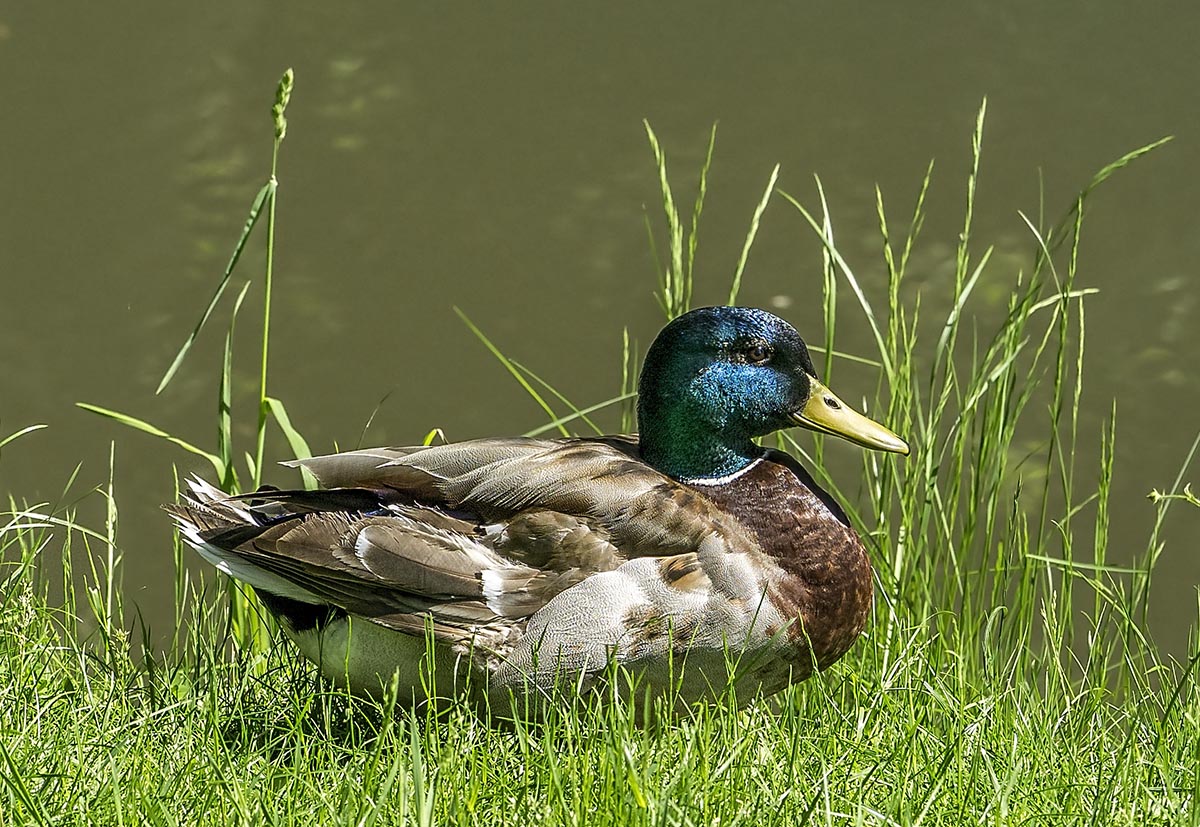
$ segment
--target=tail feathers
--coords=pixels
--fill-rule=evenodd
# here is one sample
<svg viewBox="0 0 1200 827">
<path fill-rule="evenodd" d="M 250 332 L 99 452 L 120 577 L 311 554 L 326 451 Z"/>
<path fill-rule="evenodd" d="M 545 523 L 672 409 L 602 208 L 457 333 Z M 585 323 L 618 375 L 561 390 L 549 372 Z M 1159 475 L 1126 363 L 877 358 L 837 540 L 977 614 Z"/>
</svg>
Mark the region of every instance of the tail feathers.
<svg viewBox="0 0 1200 827">
<path fill-rule="evenodd" d="M 239 533 L 238 528 L 250 529 L 252 537 L 257 528 L 270 520 L 269 516 L 258 513 L 201 479 L 193 478 L 187 481 L 192 494 L 184 496 L 184 503 L 163 506 L 174 519 L 183 538 L 201 557 L 229 576 L 263 591 L 313 605 L 322 605 L 328 602 L 315 594 L 280 576 L 251 563 L 234 550 L 209 542 L 216 534 L 225 538 Z"/>
</svg>

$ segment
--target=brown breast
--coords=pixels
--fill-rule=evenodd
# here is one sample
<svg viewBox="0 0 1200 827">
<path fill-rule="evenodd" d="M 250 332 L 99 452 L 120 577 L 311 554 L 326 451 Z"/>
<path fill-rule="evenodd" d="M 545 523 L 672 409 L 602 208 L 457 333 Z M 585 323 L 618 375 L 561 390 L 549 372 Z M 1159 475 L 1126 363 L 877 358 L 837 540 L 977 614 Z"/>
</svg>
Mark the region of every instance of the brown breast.
<svg viewBox="0 0 1200 827">
<path fill-rule="evenodd" d="M 757 539 L 761 548 L 779 566 L 779 574 L 768 589 L 768 597 L 785 616 L 797 619 L 786 631 L 797 650 L 795 681 L 808 675 L 814 662 L 819 669 L 827 668 L 844 654 L 864 628 L 873 598 L 872 569 L 861 539 L 851 527 L 842 509 L 790 455 L 770 450 L 764 458 L 746 472 L 725 484 L 693 486 L 725 511 L 734 515 Z"/>
</svg>

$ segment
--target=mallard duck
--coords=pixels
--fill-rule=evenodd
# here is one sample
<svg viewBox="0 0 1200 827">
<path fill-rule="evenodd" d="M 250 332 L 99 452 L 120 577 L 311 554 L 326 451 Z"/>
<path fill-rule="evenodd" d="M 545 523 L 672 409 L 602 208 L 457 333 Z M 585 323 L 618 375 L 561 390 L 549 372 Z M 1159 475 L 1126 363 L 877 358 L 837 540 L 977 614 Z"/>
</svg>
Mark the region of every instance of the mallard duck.
<svg viewBox="0 0 1200 827">
<path fill-rule="evenodd" d="M 908 445 L 891 431 L 855 411 L 819 382 L 805 343 L 790 324 L 764 310 L 711 306 L 689 312 L 666 324 L 645 355 L 637 407 L 640 435 L 566 439 L 492 438 L 427 447 L 359 450 L 285 463 L 312 471 L 321 490 L 265 490 L 234 498 L 195 478 L 181 504 L 168 506 L 186 541 L 219 570 L 253 587 L 297 647 L 331 679 L 358 693 L 379 696 L 392 681 L 406 702 L 464 693 L 496 713 L 603 686 L 613 664 L 625 668 L 636 691 L 675 691 L 678 704 L 722 695 L 732 680 L 738 702 L 777 691 L 839 660 L 864 628 L 872 599 L 871 566 L 861 540 L 838 505 L 793 457 L 755 444 L 755 439 L 794 425 L 836 435 L 868 448 L 908 454 Z"/>
</svg>

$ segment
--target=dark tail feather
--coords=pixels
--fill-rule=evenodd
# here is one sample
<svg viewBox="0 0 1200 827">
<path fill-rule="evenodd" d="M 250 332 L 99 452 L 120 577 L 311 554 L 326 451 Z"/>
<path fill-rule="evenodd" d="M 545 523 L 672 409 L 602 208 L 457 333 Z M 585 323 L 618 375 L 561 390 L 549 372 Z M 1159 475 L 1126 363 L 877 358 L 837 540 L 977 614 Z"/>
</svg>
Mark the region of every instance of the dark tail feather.
<svg viewBox="0 0 1200 827">
<path fill-rule="evenodd" d="M 257 491 L 233 497 L 229 499 L 243 502 L 251 508 L 267 503 L 285 506 L 288 511 L 305 513 L 346 511 L 351 512 L 368 512 L 377 510 L 385 506 L 385 501 L 380 492 L 362 488 L 350 488 L 311 490 L 282 490 L 271 488 L 264 488 Z"/>
</svg>

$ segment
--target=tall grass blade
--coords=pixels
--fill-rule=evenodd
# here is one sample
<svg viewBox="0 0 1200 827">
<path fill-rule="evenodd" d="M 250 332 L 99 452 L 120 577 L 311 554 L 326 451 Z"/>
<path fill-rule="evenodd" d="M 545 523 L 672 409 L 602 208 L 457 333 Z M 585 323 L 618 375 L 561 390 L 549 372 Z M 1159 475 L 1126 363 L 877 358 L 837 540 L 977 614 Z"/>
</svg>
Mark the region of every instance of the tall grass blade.
<svg viewBox="0 0 1200 827">
<path fill-rule="evenodd" d="M 472 332 L 497 359 L 529 395 L 547 414 L 553 422 L 558 419 L 558 415 L 538 392 L 529 383 L 523 374 L 512 361 L 507 358 L 471 320 L 460 308 L 454 307 L 454 311 Z M 568 437 L 571 433 L 560 423 L 556 426 L 562 436 Z"/>
<path fill-rule="evenodd" d="M 261 348 L 260 386 L 254 467 L 254 487 L 258 488 L 261 484 L 266 431 L 269 413 L 268 392 L 268 366 L 274 266 L 277 195 L 277 175 L 279 152 L 287 131 L 285 112 L 293 90 L 294 82 L 293 70 L 289 68 L 284 73 L 277 87 L 275 104 L 271 107 L 274 124 L 274 138 L 270 180 L 276 185 L 272 188 L 268 206 L 266 256 L 264 270 L 264 294 Z"/>
<path fill-rule="evenodd" d="M 313 457 L 308 443 L 292 423 L 283 402 L 276 398 L 268 397 L 267 402 L 269 410 L 280 428 L 291 449 L 295 459 L 307 459 Z M 301 468 L 306 488 L 313 491 L 317 486 L 317 481 L 314 475 L 305 468 Z"/>
<path fill-rule="evenodd" d="M 225 467 L 225 473 L 220 481 L 222 489 L 229 493 L 237 493 L 240 489 L 234 459 L 232 413 L 232 374 L 233 344 L 236 320 L 251 283 L 247 280 L 239 293 L 233 307 L 225 340 L 218 396 L 218 412 L 217 453 Z"/>
<path fill-rule="evenodd" d="M 832 238 L 826 237 L 824 228 L 798 200 L 783 190 L 779 190 L 780 194 L 799 211 L 822 242 L 831 259 L 847 281 L 859 302 L 877 345 L 884 374 L 890 384 L 895 381 L 895 374 L 882 333 L 877 322 L 875 314 L 871 305 L 849 265 L 835 247 Z M 819 178 L 816 184 L 821 192 L 824 205 L 824 197 Z"/>
<path fill-rule="evenodd" d="M 219 456 L 203 450 L 182 439 L 176 437 L 145 421 L 129 415 L 88 403 L 76 402 L 77 407 L 92 412 L 153 436 L 163 439 L 183 449 L 188 452 L 205 459 L 211 463 L 216 472 L 218 477 L 223 477 L 223 464 Z"/>
<path fill-rule="evenodd" d="M 687 245 L 688 249 L 684 285 L 684 307 L 690 307 L 694 277 L 694 263 L 698 240 L 698 227 L 707 191 L 707 183 L 715 146 L 717 126 L 714 122 L 711 130 L 704 161 L 701 167 L 697 193 L 693 208 L 692 219 L 688 234 Z"/>
<path fill-rule="evenodd" d="M 530 437 L 536 437 L 574 421 L 584 418 L 588 415 L 616 404 L 637 398 L 636 392 L 627 392 L 575 411 L 569 415 L 565 415 L 524 433 L 523 436 Z"/>
<path fill-rule="evenodd" d="M 573 415 L 568 417 L 568 421 L 581 420 L 598 435 L 603 435 L 603 430 L 586 415 L 592 411 L 583 411 L 559 391 L 522 363 L 512 360 L 513 365 L 532 379 L 570 409 Z"/>
<path fill-rule="evenodd" d="M 184 342 L 156 389 L 156 395 L 164 390 L 178 370 L 221 298 L 229 282 L 252 231 L 262 214 L 262 209 L 268 198 L 273 198 L 277 183 L 272 176 L 261 188 L 253 201 L 241 235 L 227 264 L 222 277 L 200 318 Z"/>
<path fill-rule="evenodd" d="M 44 424 L 34 424 L 21 429 L 0 440 L 0 450 L 17 439 L 27 434 L 49 427 Z"/>
<path fill-rule="evenodd" d="M 750 225 L 737 265 L 727 304 L 735 305 L 740 288 L 743 274 L 751 248 L 756 237 L 762 216 L 774 191 L 780 170 L 780 165 L 776 164 L 773 170 L 763 195 L 756 207 L 752 217 Z"/>
<path fill-rule="evenodd" d="M 5 744 L 5 739 L 0 739 L 0 756 L 3 760 L 3 771 L 0 771 L 0 779 L 20 804 L 29 818 L 38 825 L 49 825 L 46 815 L 31 793 L 23 778 L 21 769 L 17 766 Z"/>
<path fill-rule="evenodd" d="M 660 304 L 669 321 L 688 310 L 688 288 L 685 277 L 683 250 L 683 228 L 675 202 L 668 175 L 665 155 L 653 130 L 648 121 L 642 121 L 654 155 L 658 171 L 663 209 L 667 220 L 669 243 L 669 259 L 659 278 L 659 298 Z"/>
</svg>

